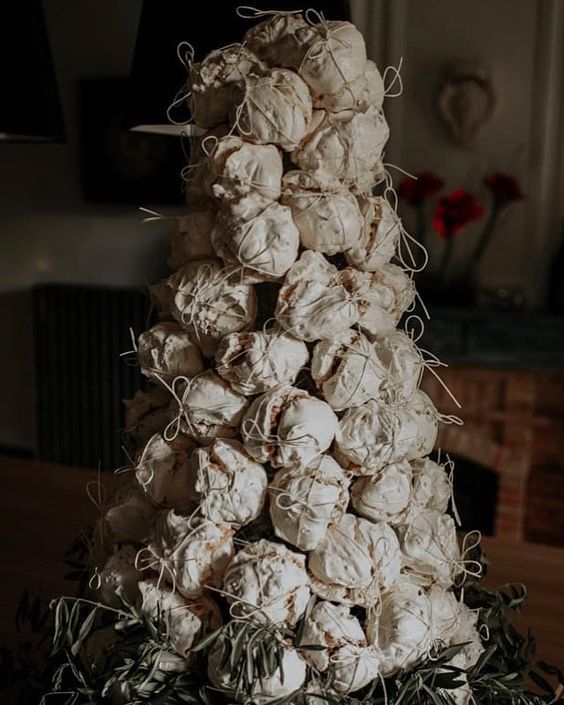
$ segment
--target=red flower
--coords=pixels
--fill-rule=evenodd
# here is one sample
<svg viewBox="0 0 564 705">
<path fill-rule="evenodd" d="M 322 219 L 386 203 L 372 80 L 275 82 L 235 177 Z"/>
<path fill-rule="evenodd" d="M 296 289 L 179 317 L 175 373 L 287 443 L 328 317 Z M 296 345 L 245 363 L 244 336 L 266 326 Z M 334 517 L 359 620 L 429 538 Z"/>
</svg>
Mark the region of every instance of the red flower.
<svg viewBox="0 0 564 705">
<path fill-rule="evenodd" d="M 402 180 L 398 188 L 398 194 L 400 198 L 406 201 L 413 206 L 419 206 L 428 198 L 432 196 L 442 188 L 444 184 L 442 180 L 436 175 L 429 171 L 418 173 L 415 179 L 409 177 Z"/>
<path fill-rule="evenodd" d="M 523 199 L 524 195 L 518 182 L 514 177 L 500 172 L 495 172 L 484 179 L 484 183 L 491 191 L 494 201 L 495 207 L 500 208 L 513 201 Z"/>
<path fill-rule="evenodd" d="M 440 237 L 448 240 L 463 229 L 466 225 L 483 217 L 484 210 L 471 193 L 462 189 L 454 191 L 447 196 L 440 199 L 437 205 L 433 219 L 433 227 Z"/>
</svg>

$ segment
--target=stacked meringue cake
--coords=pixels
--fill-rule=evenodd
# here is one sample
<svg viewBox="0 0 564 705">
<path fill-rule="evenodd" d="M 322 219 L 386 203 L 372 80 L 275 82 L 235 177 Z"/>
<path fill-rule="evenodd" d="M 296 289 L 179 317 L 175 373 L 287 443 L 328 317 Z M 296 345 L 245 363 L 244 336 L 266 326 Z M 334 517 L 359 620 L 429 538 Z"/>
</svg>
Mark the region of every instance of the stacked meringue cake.
<svg viewBox="0 0 564 705">
<path fill-rule="evenodd" d="M 382 109 L 386 90 L 380 71 L 367 57 L 363 37 L 351 23 L 328 21 L 312 14 L 270 13 L 249 29 L 242 42 L 218 50 L 189 67 L 188 100 L 194 123 L 206 133 L 192 149 L 186 187 L 188 206 L 172 236 L 169 277 L 152 288 L 161 321 L 138 338 L 138 359 L 148 386 L 127 403 L 127 429 L 131 451 L 131 478 L 99 520 L 93 557 L 98 575 L 98 599 L 115 606 L 125 599 L 167 634 L 168 648 L 156 666 L 164 671 L 197 669 L 219 702 L 266 703 L 293 697 L 341 698 L 411 668 L 449 645 L 466 644 L 453 658 L 462 675 L 451 702 L 468 703 L 472 694 L 464 675 L 483 651 L 476 626 L 477 614 L 464 605 L 457 590 L 467 569 L 449 506 L 453 489 L 446 469 L 428 457 L 435 445 L 440 414 L 419 387 L 426 362 L 411 336 L 397 326 L 416 301 L 412 274 L 398 255 L 403 231 L 392 202 L 383 153 L 390 132 Z"/>
</svg>

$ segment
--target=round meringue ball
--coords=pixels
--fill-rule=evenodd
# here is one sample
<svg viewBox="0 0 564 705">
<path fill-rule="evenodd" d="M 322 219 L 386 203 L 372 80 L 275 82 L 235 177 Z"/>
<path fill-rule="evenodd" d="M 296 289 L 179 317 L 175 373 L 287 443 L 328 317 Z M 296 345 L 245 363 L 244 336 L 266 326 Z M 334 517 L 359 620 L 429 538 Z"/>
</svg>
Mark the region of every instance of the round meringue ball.
<svg viewBox="0 0 564 705">
<path fill-rule="evenodd" d="M 360 271 L 349 267 L 341 271 L 341 279 L 346 288 L 356 300 L 360 312 L 359 325 L 368 335 L 378 335 L 394 330 L 402 315 L 413 303 L 415 296 L 415 286 L 411 278 L 395 265 L 387 264 L 374 273 Z"/>
<path fill-rule="evenodd" d="M 262 705 L 290 695 L 301 688 L 306 678 L 306 665 L 294 648 L 288 646 L 284 647 L 281 663 L 274 671 L 272 675 L 254 679 L 252 683 L 250 693 L 240 693 L 229 659 L 226 654 L 227 638 L 223 633 L 216 641 L 209 654 L 207 672 L 212 685 L 238 702 L 251 702 L 255 705 Z"/>
<path fill-rule="evenodd" d="M 171 269 L 175 270 L 194 260 L 214 258 L 215 252 L 211 240 L 211 234 L 215 224 L 215 214 L 210 207 L 192 211 L 176 218 L 176 223 L 171 235 L 171 252 L 167 262 Z"/>
<path fill-rule="evenodd" d="M 382 595 L 380 610 L 369 612 L 367 626 L 368 641 L 378 649 L 381 655 L 381 671 L 384 676 L 388 676 L 403 668 L 411 666 L 424 656 L 432 644 L 431 619 L 431 607 L 430 602 L 423 588 L 404 577 Z"/>
<path fill-rule="evenodd" d="M 407 457 L 411 459 L 419 458 L 427 455 L 432 452 L 437 438 L 439 417 L 437 410 L 427 394 L 420 390 L 417 390 L 411 399 L 408 406 L 414 421 L 416 425 L 417 431 L 413 439 L 413 444 Z"/>
<path fill-rule="evenodd" d="M 306 135 L 312 115 L 312 100 L 308 87 L 295 72 L 285 69 L 275 68 L 258 75 L 248 75 L 242 85 L 232 111 L 232 122 L 242 137 L 250 142 L 260 144 L 274 144 L 286 151 L 293 151 Z"/>
<path fill-rule="evenodd" d="M 233 89 L 241 83 L 247 75 L 265 70 L 265 65 L 246 47 L 240 44 L 233 44 L 224 48 L 212 51 L 201 62 L 192 64 L 190 68 L 189 77 L 190 102 L 192 110 L 192 117 L 195 124 L 203 128 L 210 128 L 226 120 L 228 116 L 233 100 Z"/>
<path fill-rule="evenodd" d="M 168 285 L 173 295 L 173 314 L 182 327 L 191 335 L 206 356 L 213 355 L 221 338 L 226 334 L 251 328 L 256 315 L 256 294 L 252 286 L 241 282 L 237 273 L 225 268 L 216 260 L 204 260 L 187 264 L 168 279 Z"/>
<path fill-rule="evenodd" d="M 368 339 L 360 332 L 350 329 L 332 339 L 319 341 L 313 350 L 311 374 L 326 401 L 337 411 L 364 404 L 367 400 L 378 398 L 380 394 L 380 388 L 387 378 L 387 372 L 376 356 Z"/>
<path fill-rule="evenodd" d="M 294 383 L 300 370 L 306 365 L 309 357 L 306 345 L 278 328 L 268 330 L 228 334 L 222 339 L 216 354 L 216 369 L 223 379 L 227 380 L 235 391 L 248 396 L 262 393 L 277 386 Z"/>
<path fill-rule="evenodd" d="M 340 281 L 338 270 L 324 258 L 321 254 L 307 250 L 289 270 L 279 293 L 275 314 L 280 325 L 295 337 L 310 342 L 320 339 L 331 338 L 343 332 L 357 322 L 359 316 L 358 307 L 354 299 Z"/>
<path fill-rule="evenodd" d="M 187 485 L 194 501 L 198 502 L 200 514 L 214 523 L 226 523 L 238 528 L 255 519 L 260 513 L 263 507 L 268 483 L 266 473 L 263 467 L 247 455 L 242 445 L 236 441 L 216 438 L 209 447 L 195 449 L 192 454 L 188 466 L 190 479 Z"/>
<path fill-rule="evenodd" d="M 155 570 L 161 570 L 164 578 L 175 585 L 179 593 L 187 598 L 193 598 L 202 594 L 207 586 L 220 587 L 225 570 L 234 553 L 233 540 L 234 529 L 228 524 L 222 523 L 215 524 L 210 521 L 184 516 L 171 510 L 158 515 L 149 549 L 150 553 L 155 556 L 160 564 Z"/>
<path fill-rule="evenodd" d="M 138 390 L 131 400 L 124 400 L 125 410 L 125 430 L 137 448 L 142 448 L 155 433 L 161 433 L 166 427 L 172 418 L 171 403 L 171 396 L 167 390 L 159 386 L 155 386 L 145 391 Z"/>
<path fill-rule="evenodd" d="M 413 473 L 413 483 L 412 498 L 414 506 L 423 509 L 431 509 L 442 513 L 446 513 L 452 494 L 452 487 L 451 482 L 443 466 L 427 458 L 413 459 L 411 465 Z"/>
<path fill-rule="evenodd" d="M 148 500 L 137 487 L 129 487 L 123 491 L 117 493 L 113 504 L 105 513 L 103 519 L 104 531 L 109 533 L 110 539 L 117 543 L 143 543 L 149 536 L 152 530 L 157 511 L 157 507 Z"/>
<path fill-rule="evenodd" d="M 316 36 L 315 30 L 310 23 L 306 22 L 301 14 L 292 12 L 280 12 L 273 15 L 249 28 L 244 36 L 244 44 L 250 48 L 260 59 L 270 65 L 298 68 L 311 40 Z"/>
<path fill-rule="evenodd" d="M 372 475 L 358 478 L 354 483 L 351 494 L 351 498 L 354 509 L 362 516 L 373 521 L 385 521 L 393 525 L 401 523 L 409 510 L 412 490 L 411 486 L 412 472 L 410 464 L 404 460 L 385 466 Z"/>
<path fill-rule="evenodd" d="M 290 207 L 295 224 L 299 231 L 301 242 L 305 248 L 330 255 L 345 251 L 353 246 L 358 242 L 363 224 L 362 216 L 356 199 L 353 194 L 335 179 L 316 176 L 300 170 L 292 170 L 285 174 L 282 181 L 282 203 Z"/>
<path fill-rule="evenodd" d="M 450 516 L 433 510 L 421 510 L 418 514 L 414 514 L 410 519 L 409 523 L 400 527 L 399 531 L 404 564 L 412 579 L 422 585 L 431 585 L 435 583 L 444 587 L 450 587 L 461 568 L 461 556 L 457 538 L 455 521 Z"/>
<path fill-rule="evenodd" d="M 391 406 L 374 400 L 369 400 L 362 406 L 349 408 L 340 421 L 336 439 L 336 457 L 345 468 L 356 475 L 371 475 L 387 465 L 411 457 L 416 457 L 415 447 L 417 443 L 418 435 L 417 420 L 408 408 Z"/>
<path fill-rule="evenodd" d="M 229 564 L 224 577 L 223 588 L 231 605 L 231 612 L 238 616 L 251 615 L 255 619 L 289 627 L 294 626 L 304 612 L 310 597 L 309 581 L 305 568 L 305 557 L 290 550 L 281 544 L 261 539 L 242 548 Z"/>
<path fill-rule="evenodd" d="M 164 322 L 156 325 L 141 334 L 138 339 L 138 358 L 141 372 L 148 377 L 158 377 L 170 383 L 175 377 L 180 376 L 190 377 L 198 374 L 204 370 L 204 363 L 198 346 L 193 343 L 189 335 L 176 322 Z"/>
<path fill-rule="evenodd" d="M 334 93 L 328 93 L 314 96 L 314 108 L 322 108 L 331 112 L 339 112 L 345 110 L 365 111 L 370 105 L 379 111 L 382 107 L 385 95 L 385 89 L 383 79 L 375 63 L 367 60 L 363 71 L 356 77 L 346 82 Z"/>
<path fill-rule="evenodd" d="M 173 441 L 167 442 L 160 434 L 156 434 L 150 438 L 137 461 L 135 468 L 135 475 L 140 487 L 153 502 L 172 508 L 180 510 L 185 509 L 189 506 L 190 498 L 188 485 L 189 475 L 188 458 L 196 445 L 189 439 L 178 437 Z"/>
<path fill-rule="evenodd" d="M 155 579 L 147 579 L 139 583 L 140 598 L 139 603 L 139 609 L 147 618 L 156 623 L 168 634 L 171 644 L 177 654 L 186 659 L 191 660 L 192 648 L 202 634 L 220 628 L 222 621 L 221 614 L 218 607 L 209 597 L 201 595 L 196 601 L 188 601 L 179 594 L 161 585 Z"/>
<path fill-rule="evenodd" d="M 398 329 L 373 337 L 372 346 L 381 367 L 387 371 L 387 378 L 381 387 L 381 395 L 383 400 L 389 403 L 403 403 L 412 401 L 418 388 L 424 369 L 424 360 L 416 345 L 408 335 Z"/>
<path fill-rule="evenodd" d="M 384 265 L 390 262 L 396 252 L 401 233 L 401 223 L 394 209 L 388 201 L 383 197 L 368 195 L 362 195 L 357 198 L 363 221 L 361 235 L 357 244 L 345 252 L 348 263 L 363 271 L 377 272 Z"/>
<path fill-rule="evenodd" d="M 236 136 L 229 135 L 219 140 L 210 155 L 208 162 L 207 189 L 209 194 L 218 200 L 221 206 L 228 207 L 234 217 L 246 219 L 257 214 L 268 205 L 280 198 L 283 167 L 280 152 L 274 145 L 258 145 L 249 143 Z"/>
<path fill-rule="evenodd" d="M 244 267 L 245 281 L 255 282 L 280 280 L 297 258 L 299 246 L 299 234 L 292 218 L 290 209 L 277 203 L 271 203 L 262 211 L 248 220 L 237 220 L 227 215 L 219 220 L 212 234 L 212 238 L 217 254 L 228 263 L 238 264 Z"/>
<path fill-rule="evenodd" d="M 97 591 L 101 601 L 108 605 L 119 608 L 122 604 L 120 595 L 124 596 L 129 602 L 134 602 L 138 591 L 138 582 L 142 579 L 142 574 L 135 566 L 137 549 L 130 545 L 123 546 L 108 559 L 99 573 L 100 583 Z"/>
<path fill-rule="evenodd" d="M 332 176 L 339 179 L 360 193 L 369 192 L 383 175 L 382 153 L 389 136 L 389 129 L 383 113 L 370 106 L 365 112 L 345 111 L 338 113 L 327 113 L 323 111 L 314 111 L 309 136 L 291 155 L 291 159 L 299 168 L 311 173 Z"/>
<path fill-rule="evenodd" d="M 218 437 L 230 438 L 236 435 L 242 418 L 248 406 L 247 400 L 241 395 L 234 391 L 226 381 L 210 370 L 190 380 L 181 395 L 180 423 L 179 427 L 182 432 L 201 443 L 208 444 Z"/>
<path fill-rule="evenodd" d="M 306 551 L 314 549 L 324 537 L 328 524 L 344 514 L 349 500 L 348 489 L 349 481 L 341 467 L 329 456 L 323 455 L 305 467 L 292 469 L 284 468 L 278 471 L 269 487 L 270 503 L 270 516 L 277 536 L 300 549 Z"/>
<path fill-rule="evenodd" d="M 369 607 L 377 601 L 381 590 L 390 586 L 399 576 L 401 565 L 401 556 L 398 540 L 392 528 L 382 521 L 374 523 L 351 514 L 344 514 L 341 518 L 329 526 L 323 539 L 309 555 L 308 565 L 312 590 L 321 597 L 330 601 Z"/>
<path fill-rule="evenodd" d="M 338 427 L 337 417 L 327 404 L 304 391 L 290 386 L 277 387 L 254 400 L 250 406 L 241 425 L 241 432 L 247 452 L 259 462 L 269 462 L 275 467 L 297 468 L 306 466 L 328 449 L 332 442 Z"/>
<path fill-rule="evenodd" d="M 322 647 L 318 649 L 305 649 L 303 653 L 306 660 L 317 670 L 323 672 L 331 668 L 332 677 L 331 688 L 340 693 L 355 692 L 379 676 L 379 655 L 373 647 L 367 647 L 365 635 L 358 619 L 350 614 L 350 609 L 344 605 L 336 605 L 325 601 L 321 601 L 316 604 L 305 622 L 301 637 L 301 643 L 310 646 Z"/>
</svg>

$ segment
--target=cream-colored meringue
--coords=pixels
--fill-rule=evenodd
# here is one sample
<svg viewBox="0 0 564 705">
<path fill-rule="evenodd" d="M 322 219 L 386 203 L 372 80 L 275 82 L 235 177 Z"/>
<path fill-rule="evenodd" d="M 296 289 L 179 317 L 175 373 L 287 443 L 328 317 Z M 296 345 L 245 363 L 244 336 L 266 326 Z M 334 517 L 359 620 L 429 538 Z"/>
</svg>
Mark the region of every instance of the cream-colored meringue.
<svg viewBox="0 0 564 705">
<path fill-rule="evenodd" d="M 248 403 L 245 397 L 234 391 L 227 382 L 213 371 L 209 370 L 188 381 L 180 396 L 179 421 L 179 429 L 188 436 L 204 444 L 208 444 L 218 437 L 230 438 L 236 435 L 242 418 L 247 408 Z"/>
<path fill-rule="evenodd" d="M 114 503 L 105 513 L 103 519 L 103 531 L 109 533 L 109 538 L 116 543 L 141 543 L 145 541 L 152 531 L 157 509 L 141 492 L 137 487 L 131 486 L 118 493 L 114 499 Z"/>
<path fill-rule="evenodd" d="M 350 605 L 372 606 L 378 599 L 380 591 L 390 586 L 399 576 L 401 565 L 401 555 L 398 540 L 392 528 L 384 522 L 372 522 L 351 514 L 345 514 L 329 526 L 323 539 L 309 555 L 308 566 L 312 590 L 322 598 Z"/>
<path fill-rule="evenodd" d="M 131 603 L 135 601 L 138 590 L 138 582 L 142 579 L 142 574 L 135 566 L 137 549 L 130 545 L 125 545 L 120 548 L 108 559 L 99 573 L 99 583 L 97 591 L 101 601 L 108 605 L 119 608 L 122 604 L 120 594 Z"/>
<path fill-rule="evenodd" d="M 342 465 L 356 475 L 371 475 L 388 464 L 396 462 L 406 458 L 417 457 L 415 450 L 419 431 L 416 418 L 408 408 L 391 406 L 374 400 L 369 400 L 362 406 L 349 408 L 340 420 L 339 429 L 336 438 L 336 457 Z"/>
<path fill-rule="evenodd" d="M 199 349 L 187 333 L 175 322 L 164 322 L 156 325 L 141 334 L 138 339 L 138 359 L 141 371 L 145 375 L 149 377 L 158 377 L 170 383 L 175 377 L 180 376 L 190 377 L 200 373 L 204 370 L 204 363 Z"/>
<path fill-rule="evenodd" d="M 320 650 L 306 649 L 302 652 L 304 657 L 316 670 L 323 672 L 331 669 L 331 688 L 340 693 L 355 692 L 379 676 L 379 659 L 377 651 L 371 647 L 367 647 L 365 635 L 358 619 L 350 614 L 350 609 L 344 605 L 337 605 L 321 600 L 314 607 L 304 625 L 301 637 L 301 643 L 307 646 L 324 647 Z"/>
<path fill-rule="evenodd" d="M 251 27 L 244 36 L 244 44 L 250 48 L 260 59 L 271 65 L 287 67 L 298 69 L 309 42 L 315 38 L 316 33 L 311 24 L 306 22 L 301 14 L 292 12 L 280 12 Z"/>
<path fill-rule="evenodd" d="M 215 214 L 210 208 L 194 210 L 176 218 L 176 223 L 171 236 L 171 251 L 167 262 L 170 268 L 174 270 L 179 268 L 191 261 L 212 258 L 216 255 L 211 240 L 211 234 L 215 224 Z"/>
<path fill-rule="evenodd" d="M 417 433 L 415 437 L 413 446 L 409 453 L 408 458 L 413 459 L 423 457 L 432 452 L 437 438 L 438 430 L 439 414 L 433 403 L 425 392 L 419 389 L 414 394 L 408 405 L 415 422 L 417 429 Z"/>
<path fill-rule="evenodd" d="M 391 675 L 400 669 L 409 667 L 423 657 L 432 646 L 431 604 L 424 589 L 407 578 L 403 578 L 382 594 L 380 609 L 371 611 L 368 616 L 366 630 L 369 643 L 375 646 L 381 654 L 381 671 L 384 676 Z"/>
<path fill-rule="evenodd" d="M 176 319 L 190 334 L 206 356 L 214 354 L 220 339 L 226 334 L 251 328 L 256 315 L 256 294 L 252 286 L 241 282 L 240 275 L 231 268 L 225 269 L 218 260 L 203 260 L 187 264 L 168 279 L 168 285 L 173 295 L 173 314 Z"/>
<path fill-rule="evenodd" d="M 394 330 L 401 316 L 412 303 L 415 296 L 415 287 L 411 278 L 395 265 L 389 264 L 382 266 L 378 271 L 373 273 L 360 271 L 352 267 L 348 267 L 340 272 L 340 279 L 357 303 L 359 311 L 359 326 L 369 335 L 378 335 Z"/>
<path fill-rule="evenodd" d="M 306 665 L 295 649 L 289 646 L 284 648 L 281 666 L 277 667 L 271 676 L 254 679 L 252 686 L 251 693 L 238 693 L 236 680 L 228 658 L 225 653 L 226 643 L 226 637 L 222 634 L 216 641 L 209 654 L 207 673 L 212 685 L 238 702 L 256 705 L 264 705 L 269 702 L 278 700 L 300 689 L 306 678 Z"/>
<path fill-rule="evenodd" d="M 326 401 L 337 411 L 364 404 L 368 399 L 378 399 L 381 395 L 380 388 L 387 380 L 387 371 L 378 359 L 371 344 L 363 334 L 352 328 L 335 337 L 318 342 L 313 351 L 311 374 Z"/>
<path fill-rule="evenodd" d="M 380 388 L 382 400 L 392 404 L 403 403 L 409 404 L 413 400 L 421 379 L 424 368 L 424 358 L 410 336 L 399 330 L 393 330 L 373 337 L 372 346 L 380 365 L 387 373 L 387 377 Z"/>
<path fill-rule="evenodd" d="M 261 393 L 280 385 L 294 384 L 299 372 L 307 363 L 309 356 L 305 343 L 291 336 L 278 328 L 272 328 L 267 330 L 229 334 L 222 339 L 216 354 L 216 370 L 228 382 L 235 391 L 245 395 L 253 395 Z"/>
<path fill-rule="evenodd" d="M 455 633 L 459 630 L 461 619 L 461 607 L 466 607 L 458 601 L 452 590 L 434 584 L 427 591 L 428 596 L 431 604 L 431 620 L 433 641 L 436 647 L 440 648 L 453 643 L 452 638 Z"/>
<path fill-rule="evenodd" d="M 179 510 L 187 509 L 190 503 L 188 458 L 195 447 L 195 443 L 189 439 L 179 436 L 175 440 L 166 442 L 160 434 L 156 434 L 150 438 L 136 462 L 135 469 L 135 475 L 141 489 L 155 503 Z"/>
<path fill-rule="evenodd" d="M 163 431 L 171 420 L 173 413 L 171 407 L 171 397 L 167 390 L 160 386 L 154 386 L 145 391 L 138 390 L 132 398 L 124 401 L 125 409 L 125 430 L 137 448 L 142 448 L 153 435 Z"/>
<path fill-rule="evenodd" d="M 334 93 L 326 93 L 314 96 L 314 107 L 324 109 L 330 112 L 339 112 L 345 110 L 365 111 L 370 105 L 379 111 L 382 107 L 385 95 L 385 89 L 383 79 L 375 63 L 368 60 L 362 73 L 345 83 Z"/>
<path fill-rule="evenodd" d="M 280 280 L 297 258 L 299 246 L 299 233 L 294 222 L 289 208 L 273 201 L 259 213 L 248 220 L 237 220 L 228 215 L 219 219 L 211 237 L 217 253 L 226 263 L 243 266 L 245 281 L 255 282 Z"/>
<path fill-rule="evenodd" d="M 287 69 L 275 68 L 258 75 L 248 75 L 242 84 L 231 111 L 232 122 L 242 137 L 252 143 L 277 145 L 286 151 L 293 151 L 307 134 L 312 114 L 312 100 L 308 87 L 296 73 Z"/>
<path fill-rule="evenodd" d="M 274 145 L 258 145 L 249 143 L 234 135 L 229 135 L 219 140 L 209 157 L 206 180 L 208 193 L 216 198 L 223 207 L 228 207 L 233 217 L 247 219 L 256 215 L 268 205 L 280 198 L 283 167 L 280 152 Z"/>
<path fill-rule="evenodd" d="M 178 655 L 190 661 L 192 656 L 191 650 L 203 632 L 208 632 L 221 627 L 222 619 L 218 606 L 208 596 L 200 595 L 196 601 L 189 601 L 167 587 L 160 585 L 154 578 L 140 581 L 139 586 L 140 595 L 139 608 L 141 612 L 167 634 L 171 646 Z"/>
<path fill-rule="evenodd" d="M 328 524 L 338 518 L 345 512 L 349 499 L 348 491 L 349 481 L 343 470 L 333 458 L 324 454 L 305 467 L 292 469 L 284 468 L 278 471 L 269 487 L 270 503 L 270 516 L 277 536 L 300 549 L 306 551 L 314 549 L 324 537 Z"/>
<path fill-rule="evenodd" d="M 328 404 L 310 395 L 305 391 L 287 385 L 277 387 L 254 400 L 249 408 L 241 425 L 241 432 L 247 452 L 259 462 L 269 462 L 275 467 L 297 468 L 306 466 L 329 448 L 338 429 L 338 419 Z"/>
<path fill-rule="evenodd" d="M 387 199 L 379 196 L 361 195 L 357 198 L 363 221 L 363 225 L 359 242 L 345 253 L 348 263 L 363 271 L 376 272 L 393 258 L 396 252 L 401 233 L 401 223 L 394 209 Z"/>
<path fill-rule="evenodd" d="M 358 322 L 359 313 L 357 303 L 340 281 L 338 270 L 319 253 L 307 250 L 289 270 L 279 293 L 275 314 L 280 325 L 294 336 L 302 340 L 309 341 L 334 337 Z"/>
<path fill-rule="evenodd" d="M 225 572 L 223 588 L 231 605 L 231 612 L 237 615 L 251 615 L 257 620 L 293 627 L 305 610 L 310 596 L 309 582 L 305 567 L 305 557 L 290 550 L 281 544 L 265 540 L 260 540 L 243 547 L 230 562 Z"/>
<path fill-rule="evenodd" d="M 205 128 L 210 128 L 226 120 L 234 100 L 233 89 L 241 83 L 250 73 L 260 73 L 266 69 L 265 65 L 246 47 L 240 44 L 233 44 L 224 48 L 212 51 L 201 62 L 192 64 L 190 68 L 188 87 L 190 91 L 189 101 L 192 111 L 192 117 L 196 125 Z"/>
<path fill-rule="evenodd" d="M 293 170 L 286 173 L 282 180 L 282 203 L 290 207 L 294 221 L 299 231 L 301 242 L 305 248 L 332 255 L 345 251 L 358 243 L 363 225 L 363 219 L 356 199 L 353 194 L 337 180 L 330 178 L 321 178 L 300 170 Z"/>
<path fill-rule="evenodd" d="M 444 587 L 450 587 L 461 570 L 461 556 L 457 538 L 455 521 L 450 516 L 433 510 L 423 510 L 411 516 L 408 524 L 399 527 L 401 546 L 405 566 L 412 579 L 422 585 L 430 586 L 435 583 Z"/>
<path fill-rule="evenodd" d="M 389 136 L 389 129 L 383 113 L 370 106 L 365 112 L 345 111 L 338 113 L 328 113 L 314 110 L 309 134 L 299 147 L 291 154 L 292 161 L 300 168 L 311 173 L 336 177 L 360 193 L 370 192 L 376 182 L 383 179 L 382 153 Z"/>
<path fill-rule="evenodd" d="M 264 468 L 248 456 L 242 445 L 236 441 L 216 438 L 209 447 L 196 449 L 191 455 L 188 467 L 190 476 L 188 485 L 192 498 L 197 502 L 201 516 L 215 523 L 226 523 L 238 528 L 255 519 L 263 508 L 268 481 Z"/>
<path fill-rule="evenodd" d="M 415 506 L 422 509 L 432 509 L 442 513 L 446 512 L 452 495 L 452 487 L 451 482 L 443 466 L 427 458 L 420 458 L 412 461 L 411 465 L 413 472 L 413 480 L 412 501 Z"/>
<path fill-rule="evenodd" d="M 166 580 L 173 583 L 180 594 L 187 598 L 197 597 L 205 591 L 206 586 L 220 587 L 226 567 L 234 554 L 233 538 L 234 530 L 229 524 L 221 523 L 215 524 L 211 521 L 191 516 L 185 516 L 172 510 L 159 513 L 148 550 L 147 562 Z"/>
<path fill-rule="evenodd" d="M 412 490 L 412 471 L 409 463 L 404 460 L 393 463 L 382 468 L 372 475 L 358 478 L 352 487 L 351 498 L 354 509 L 362 516 L 374 521 L 385 521 L 393 525 L 397 525 L 403 521 L 409 509 Z"/>
</svg>

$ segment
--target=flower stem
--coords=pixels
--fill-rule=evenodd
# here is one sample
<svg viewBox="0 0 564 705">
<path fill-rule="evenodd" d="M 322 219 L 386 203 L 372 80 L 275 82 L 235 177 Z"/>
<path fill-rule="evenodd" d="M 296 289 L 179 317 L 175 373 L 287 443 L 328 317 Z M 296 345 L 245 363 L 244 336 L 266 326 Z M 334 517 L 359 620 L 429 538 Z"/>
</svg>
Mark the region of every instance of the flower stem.
<svg viewBox="0 0 564 705">
<path fill-rule="evenodd" d="M 477 245 L 472 255 L 472 260 L 474 264 L 478 265 L 480 262 L 488 246 L 496 226 L 499 215 L 501 211 L 501 207 L 497 206 L 494 206 L 487 221 L 484 226 L 483 230 Z"/>
<path fill-rule="evenodd" d="M 450 236 L 446 241 L 444 246 L 439 268 L 439 279 L 441 288 L 445 288 L 447 281 L 447 277 L 451 262 L 454 248 L 454 237 Z"/>
</svg>

